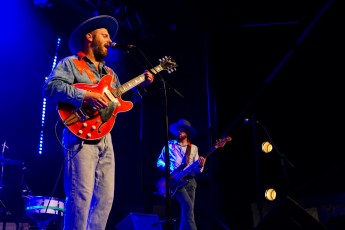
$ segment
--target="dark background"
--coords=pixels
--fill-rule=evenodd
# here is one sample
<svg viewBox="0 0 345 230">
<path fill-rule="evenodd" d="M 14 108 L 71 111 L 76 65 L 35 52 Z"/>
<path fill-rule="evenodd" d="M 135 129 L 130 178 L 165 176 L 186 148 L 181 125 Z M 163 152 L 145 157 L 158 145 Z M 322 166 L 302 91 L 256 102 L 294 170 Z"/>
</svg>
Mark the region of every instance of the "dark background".
<svg viewBox="0 0 345 230">
<path fill-rule="evenodd" d="M 171 56 L 178 65 L 175 72 L 161 71 L 143 101 L 135 105 L 133 109 L 118 116 L 112 131 L 116 157 L 116 183 L 114 207 L 107 226 L 112 229 L 131 212 L 156 213 L 164 219 L 164 200 L 155 193 L 155 183 L 159 177 L 156 168 L 156 160 L 166 141 L 166 117 L 169 124 L 181 118 L 187 118 L 199 132 L 192 142 L 198 145 L 201 155 L 214 145 L 217 139 L 230 135 L 234 139 L 209 157 L 204 173 L 199 176 L 196 206 L 196 217 L 199 229 L 251 229 L 257 222 L 256 208 L 262 201 L 262 190 L 267 185 L 278 186 L 278 198 L 291 197 L 305 208 L 325 206 L 339 207 L 343 205 L 344 180 L 343 141 L 344 134 L 343 107 L 344 90 L 342 86 L 344 42 L 343 27 L 344 15 L 339 1 L 316 0 L 286 1 L 209 1 L 203 2 L 181 1 L 75 1 L 59 0 L 51 1 L 50 7 L 43 4 L 35 5 L 33 1 L 16 0 L 3 2 L 1 18 L 2 26 L 0 40 L 2 80 L 0 89 L 1 113 L 0 142 L 9 146 L 2 151 L 6 159 L 16 160 L 20 164 L 10 164 L 7 160 L 2 166 L 3 187 L 1 194 L 3 203 L 12 213 L 10 219 L 17 219 L 23 214 L 22 187 L 27 185 L 34 196 L 64 198 L 61 169 L 63 160 L 62 149 L 58 141 L 62 127 L 54 104 L 47 104 L 44 123 L 41 122 L 43 104 L 42 85 L 52 68 L 54 62 L 70 54 L 67 43 L 70 34 L 77 25 L 88 18 L 98 14 L 111 14 L 118 20 L 120 27 L 114 42 L 136 45 L 137 49 L 127 52 L 119 49 L 111 50 L 106 62 L 119 74 L 122 84 L 142 73 L 143 69 L 158 65 L 160 57 Z M 274 152 L 263 155 L 260 149 L 261 142 L 268 139 L 274 142 Z M 42 154 L 38 154 L 40 141 L 43 145 Z M 264 203 L 265 210 L 273 205 Z M 329 226 L 329 218 L 322 221 Z M 344 212 L 340 211 L 336 214 L 341 217 Z"/>
</svg>

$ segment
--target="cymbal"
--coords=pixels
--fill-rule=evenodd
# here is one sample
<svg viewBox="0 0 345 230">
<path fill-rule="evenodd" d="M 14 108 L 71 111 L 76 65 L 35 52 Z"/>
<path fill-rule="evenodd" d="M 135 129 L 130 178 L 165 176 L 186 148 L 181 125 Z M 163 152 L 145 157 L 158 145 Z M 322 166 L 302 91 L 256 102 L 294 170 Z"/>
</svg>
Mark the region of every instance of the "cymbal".
<svg viewBox="0 0 345 230">
<path fill-rule="evenodd" d="M 0 164 L 15 165 L 20 165 L 24 163 L 20 161 L 19 161 L 6 158 L 2 157 L 0 157 Z"/>
</svg>

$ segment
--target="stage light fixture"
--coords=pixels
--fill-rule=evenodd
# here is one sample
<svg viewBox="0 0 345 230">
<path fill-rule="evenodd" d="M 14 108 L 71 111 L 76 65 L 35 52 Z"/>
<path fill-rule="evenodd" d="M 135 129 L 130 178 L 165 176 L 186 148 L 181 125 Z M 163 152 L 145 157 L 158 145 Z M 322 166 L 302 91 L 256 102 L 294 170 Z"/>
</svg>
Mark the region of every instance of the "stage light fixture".
<svg viewBox="0 0 345 230">
<path fill-rule="evenodd" d="M 269 201 L 274 201 L 277 197 L 277 191 L 273 188 L 271 187 L 265 190 L 265 199 Z"/>
<path fill-rule="evenodd" d="M 264 141 L 262 144 L 262 150 L 264 153 L 268 153 L 272 151 L 273 149 L 273 147 L 271 143 L 267 141 Z"/>
</svg>

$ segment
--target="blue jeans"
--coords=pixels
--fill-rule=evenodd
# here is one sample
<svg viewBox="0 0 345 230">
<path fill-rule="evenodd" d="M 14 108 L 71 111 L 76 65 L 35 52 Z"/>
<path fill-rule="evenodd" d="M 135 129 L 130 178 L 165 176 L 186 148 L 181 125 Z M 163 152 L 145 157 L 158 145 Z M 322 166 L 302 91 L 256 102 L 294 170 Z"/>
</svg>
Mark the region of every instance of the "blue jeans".
<svg viewBox="0 0 345 230">
<path fill-rule="evenodd" d="M 197 183 L 195 179 L 193 178 L 194 179 L 190 179 L 189 183 L 187 184 L 183 187 L 177 190 L 175 196 L 178 201 L 180 205 L 181 214 L 180 215 L 180 219 L 179 230 L 197 230 L 194 214 L 195 190 L 196 192 Z"/>
<path fill-rule="evenodd" d="M 64 230 L 105 230 L 108 217 L 112 207 L 114 197 L 115 177 L 115 159 L 111 137 L 110 133 L 101 139 L 96 141 L 82 141 L 76 137 L 66 129 L 63 131 L 63 144 L 66 149 L 64 151 L 65 157 L 64 180 L 64 186 L 66 198 L 65 202 L 64 225 Z"/>
</svg>

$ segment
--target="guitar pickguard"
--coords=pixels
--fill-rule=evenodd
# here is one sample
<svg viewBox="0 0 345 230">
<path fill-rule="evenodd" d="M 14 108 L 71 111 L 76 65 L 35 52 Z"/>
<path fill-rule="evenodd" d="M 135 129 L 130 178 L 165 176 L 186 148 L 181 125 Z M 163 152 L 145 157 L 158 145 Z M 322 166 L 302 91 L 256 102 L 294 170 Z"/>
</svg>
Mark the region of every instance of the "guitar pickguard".
<svg viewBox="0 0 345 230">
<path fill-rule="evenodd" d="M 111 117 L 114 111 L 117 106 L 118 103 L 116 103 L 112 101 L 110 102 L 108 102 L 108 107 L 104 108 L 105 109 L 100 110 L 100 116 L 103 123 L 107 122 Z"/>
</svg>

